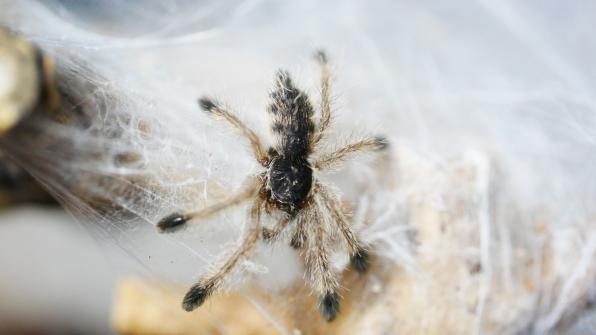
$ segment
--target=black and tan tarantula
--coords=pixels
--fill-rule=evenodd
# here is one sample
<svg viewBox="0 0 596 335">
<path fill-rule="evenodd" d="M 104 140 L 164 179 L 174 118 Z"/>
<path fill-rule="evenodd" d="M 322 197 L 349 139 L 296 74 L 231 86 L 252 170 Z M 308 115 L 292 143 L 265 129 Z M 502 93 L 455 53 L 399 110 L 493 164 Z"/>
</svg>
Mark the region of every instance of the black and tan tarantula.
<svg viewBox="0 0 596 335">
<path fill-rule="evenodd" d="M 221 287 L 225 278 L 242 259 L 249 256 L 260 237 L 271 242 L 287 228 L 293 229 L 291 244 L 294 248 L 302 250 L 311 284 L 320 295 L 319 308 L 321 314 L 328 321 L 334 320 L 339 310 L 338 277 L 329 260 L 333 237 L 339 231 L 350 254 L 351 265 L 356 271 L 365 272 L 369 264 L 367 251 L 352 230 L 343 212 L 338 196 L 314 177 L 312 172 L 325 171 L 355 152 L 381 150 L 387 146 L 387 141 L 381 137 L 364 138 L 332 152 L 319 155 L 312 160 L 331 122 L 330 97 L 330 74 L 326 55 L 321 51 L 315 55 L 322 71 L 321 86 L 320 118 L 318 124 L 313 123 L 313 108 L 307 95 L 295 87 L 287 71 L 278 71 L 274 90 L 270 93 L 271 101 L 268 110 L 272 118 L 272 130 L 276 139 L 275 146 L 265 151 L 258 136 L 233 114 L 211 99 L 202 97 L 199 101 L 200 107 L 207 113 L 221 118 L 238 130 L 250 141 L 255 158 L 265 168 L 264 172 L 251 177 L 246 189 L 230 198 L 197 211 L 173 214 L 161 220 L 157 225 L 161 232 L 171 231 L 192 220 L 204 218 L 250 199 L 254 199 L 250 212 L 250 222 L 241 243 L 231 256 L 215 271 L 205 276 L 185 294 L 182 305 L 185 310 L 190 311 L 201 305 L 207 298 Z M 270 216 L 275 214 L 281 218 L 271 229 L 261 227 L 261 214 L 263 210 Z"/>
</svg>

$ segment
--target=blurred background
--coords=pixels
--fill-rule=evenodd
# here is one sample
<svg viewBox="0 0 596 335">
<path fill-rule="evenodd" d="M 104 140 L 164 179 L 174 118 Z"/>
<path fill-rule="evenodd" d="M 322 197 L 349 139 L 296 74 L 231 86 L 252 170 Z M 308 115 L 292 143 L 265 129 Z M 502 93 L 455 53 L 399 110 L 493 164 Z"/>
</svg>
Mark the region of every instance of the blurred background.
<svg viewBox="0 0 596 335">
<path fill-rule="evenodd" d="M 54 207 L 22 204 L 3 209 L 0 219 L 0 244 L 2 248 L 0 255 L 0 267 L 2 271 L 0 278 L 0 334 L 79 334 L 83 333 L 107 334 L 112 332 L 110 324 L 110 309 L 116 281 L 116 273 L 97 242 L 84 227 L 61 209 Z"/>
</svg>

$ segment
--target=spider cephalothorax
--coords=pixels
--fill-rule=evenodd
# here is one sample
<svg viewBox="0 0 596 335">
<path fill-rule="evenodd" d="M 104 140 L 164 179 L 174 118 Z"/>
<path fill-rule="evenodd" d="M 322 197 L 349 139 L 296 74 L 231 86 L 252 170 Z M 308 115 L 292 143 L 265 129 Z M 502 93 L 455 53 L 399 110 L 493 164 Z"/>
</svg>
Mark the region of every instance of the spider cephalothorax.
<svg viewBox="0 0 596 335">
<path fill-rule="evenodd" d="M 313 173 L 312 169 L 308 161 L 302 157 L 282 156 L 276 156 L 272 161 L 270 165 L 266 176 L 267 180 L 266 188 L 271 192 L 270 201 L 275 201 L 279 203 L 279 208 L 289 214 L 292 214 L 301 208 L 310 192 L 312 187 Z"/>
<path fill-rule="evenodd" d="M 234 205 L 254 198 L 250 213 L 250 220 L 242 242 L 231 256 L 213 272 L 206 275 L 188 291 L 183 300 L 183 309 L 190 311 L 201 305 L 209 296 L 222 287 L 225 277 L 231 272 L 241 259 L 248 257 L 254 248 L 258 239 L 273 241 L 286 229 L 291 230 L 291 245 L 302 251 L 311 286 L 320 294 L 319 309 L 322 316 L 328 321 L 334 320 L 339 310 L 338 275 L 332 268 L 329 258 L 336 231 L 342 236 L 349 253 L 352 267 L 359 272 L 365 272 L 368 267 L 368 253 L 351 228 L 344 214 L 338 196 L 319 181 L 313 173 L 326 170 L 355 152 L 381 150 L 387 146 L 386 139 L 379 137 L 364 138 L 329 153 L 318 154 L 317 149 L 327 130 L 331 117 L 329 96 L 330 78 L 326 55 L 320 51 L 316 56 L 322 70 L 321 89 L 320 118 L 316 124 L 313 120 L 314 110 L 306 94 L 295 87 L 287 72 L 281 70 L 277 74 L 275 88 L 270 94 L 271 100 L 268 110 L 272 118 L 271 127 L 276 139 L 275 145 L 267 150 L 264 149 L 258 136 L 235 116 L 212 99 L 203 98 L 198 101 L 203 110 L 215 116 L 222 118 L 239 131 L 250 141 L 255 158 L 264 168 L 264 172 L 249 178 L 246 188 L 235 196 L 197 211 L 168 215 L 157 224 L 161 232 L 172 231 L 189 222 L 196 222 Z M 278 222 L 271 228 L 261 227 L 261 215 L 263 211 L 271 216 L 275 210 L 280 213 Z"/>
</svg>

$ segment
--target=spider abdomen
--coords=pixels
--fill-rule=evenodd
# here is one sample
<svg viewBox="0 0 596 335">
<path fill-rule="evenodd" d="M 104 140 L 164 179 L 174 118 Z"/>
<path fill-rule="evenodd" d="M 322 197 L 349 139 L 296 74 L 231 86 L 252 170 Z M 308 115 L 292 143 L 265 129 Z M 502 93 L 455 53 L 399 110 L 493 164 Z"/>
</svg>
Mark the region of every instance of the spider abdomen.
<svg viewBox="0 0 596 335">
<path fill-rule="evenodd" d="M 290 212 L 300 208 L 309 194 L 312 187 L 312 169 L 307 159 L 281 155 L 274 158 L 271 163 L 268 174 L 268 185 L 272 196 L 275 200 L 283 205 L 285 211 Z"/>
<path fill-rule="evenodd" d="M 277 77 L 275 89 L 270 94 L 272 101 L 268 109 L 272 117 L 272 130 L 277 140 L 277 150 L 287 156 L 300 157 L 310 154 L 310 139 L 314 129 L 314 125 L 311 118 L 313 114 L 313 108 L 306 94 L 294 86 L 287 72 L 279 71 Z"/>
</svg>

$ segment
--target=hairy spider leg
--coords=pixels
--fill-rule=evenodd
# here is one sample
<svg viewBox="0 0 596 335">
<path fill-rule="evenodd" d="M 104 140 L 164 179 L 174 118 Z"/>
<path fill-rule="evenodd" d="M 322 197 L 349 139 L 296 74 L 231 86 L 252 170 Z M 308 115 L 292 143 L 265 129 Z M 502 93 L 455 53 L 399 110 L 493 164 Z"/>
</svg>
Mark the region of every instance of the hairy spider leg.
<svg viewBox="0 0 596 335">
<path fill-rule="evenodd" d="M 336 291 L 339 286 L 336 272 L 333 270 L 329 259 L 330 253 L 329 247 L 331 244 L 329 240 L 330 236 L 326 222 L 319 214 L 320 210 L 318 201 L 315 201 L 314 208 L 309 211 L 310 223 L 307 227 L 310 231 L 306 236 L 307 247 L 302 250 L 306 253 L 306 263 L 308 271 L 310 275 L 311 283 L 320 296 L 319 301 L 319 311 L 325 320 L 330 321 L 334 320 L 339 310 L 339 296 Z"/>
<path fill-rule="evenodd" d="M 279 220 L 278 220 L 272 229 L 264 228 L 262 230 L 262 236 L 265 241 L 270 242 L 270 243 L 275 241 L 281 234 L 291 221 L 291 220 L 290 216 L 286 215 Z"/>
<path fill-rule="evenodd" d="M 248 139 L 251 145 L 253 153 L 256 159 L 262 166 L 266 167 L 270 160 L 270 157 L 267 152 L 263 147 L 260 139 L 252 129 L 247 126 L 235 115 L 224 108 L 215 100 L 207 97 L 203 97 L 199 100 L 199 104 L 202 110 L 214 116 L 223 118 L 226 121 L 233 127 L 240 131 L 243 136 Z"/>
<path fill-rule="evenodd" d="M 189 289 L 183 299 L 182 306 L 186 311 L 191 311 L 203 304 L 206 299 L 212 294 L 221 288 L 224 282 L 225 277 L 230 274 L 239 262 L 249 256 L 253 251 L 259 238 L 261 232 L 260 223 L 262 206 L 265 199 L 259 196 L 254 202 L 250 211 L 249 226 L 240 244 L 237 248 L 221 267 L 214 272 L 205 276 Z"/>
<path fill-rule="evenodd" d="M 350 254 L 350 264 L 355 270 L 361 273 L 366 272 L 369 266 L 369 256 L 365 247 L 358 241 L 341 209 L 340 201 L 330 193 L 325 186 L 317 182 L 316 184 L 316 188 L 322 198 L 325 205 L 331 214 L 333 221 L 341 233 L 348 247 Z"/>
<path fill-rule="evenodd" d="M 290 244 L 293 248 L 298 249 L 302 249 L 305 243 L 306 239 L 306 233 L 305 226 L 307 219 L 302 213 L 294 217 L 289 216 L 285 216 L 278 221 L 272 229 L 264 228 L 263 227 L 262 234 L 264 240 L 271 243 L 277 240 L 290 223 L 294 222 L 295 226 L 294 232 L 293 232 Z M 310 206 L 310 203 L 305 206 L 306 207 Z"/>
<path fill-rule="evenodd" d="M 369 151 L 379 151 L 387 148 L 388 142 L 386 138 L 382 137 L 371 137 L 362 139 L 344 146 L 330 153 L 323 154 L 318 158 L 314 164 L 315 169 L 323 171 L 334 167 L 348 158 L 350 154 Z"/>
<path fill-rule="evenodd" d="M 297 216 L 296 219 L 295 228 L 291 238 L 290 245 L 295 249 L 302 249 L 306 243 L 307 237 L 307 231 L 306 229 L 307 225 L 307 221 L 311 219 L 306 215 L 302 214 Z M 309 199 L 307 204 L 307 208 L 311 208 L 309 207 L 313 205 L 312 197 L 311 199 Z"/>
<path fill-rule="evenodd" d="M 328 62 L 328 58 L 326 54 L 323 50 L 320 50 L 315 53 L 315 58 L 319 65 L 321 75 L 320 78 L 320 108 L 321 116 L 318 123 L 316 131 L 311 140 L 311 145 L 312 151 L 319 144 L 331 122 L 330 89 L 331 76 Z"/>
<path fill-rule="evenodd" d="M 222 201 L 215 203 L 200 210 L 187 212 L 188 213 L 174 213 L 164 218 L 158 222 L 157 226 L 160 232 L 172 232 L 189 223 L 195 223 L 200 221 L 196 219 L 204 219 L 216 214 L 221 211 L 233 206 L 238 205 L 248 200 L 256 195 L 262 186 L 262 183 L 257 175 L 251 178 L 250 183 L 244 190 L 233 196 Z"/>
</svg>

